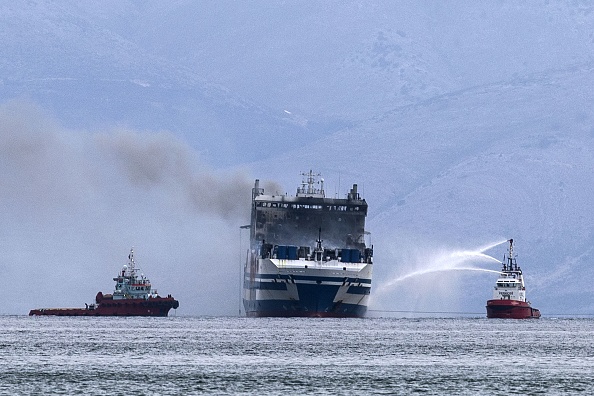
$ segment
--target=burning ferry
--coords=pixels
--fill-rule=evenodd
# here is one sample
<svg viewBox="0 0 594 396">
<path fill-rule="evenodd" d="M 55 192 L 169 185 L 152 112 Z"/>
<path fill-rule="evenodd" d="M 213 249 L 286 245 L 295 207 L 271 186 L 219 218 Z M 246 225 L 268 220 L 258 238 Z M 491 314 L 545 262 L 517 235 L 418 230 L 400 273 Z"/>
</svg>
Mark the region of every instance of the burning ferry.
<svg viewBox="0 0 594 396">
<path fill-rule="evenodd" d="M 326 198 L 322 179 L 311 171 L 301 174 L 304 178 L 295 196 L 265 194 L 257 179 L 252 190 L 252 201 L 250 231 L 250 247 L 244 269 L 243 300 L 246 316 L 254 317 L 363 317 L 366 312 L 370 295 L 373 263 L 373 247 L 365 244 L 365 223 L 368 207 L 365 199 L 361 198 L 355 183 L 345 198 Z"/>
<path fill-rule="evenodd" d="M 152 288 L 150 280 L 142 274 L 138 276 L 138 269 L 135 262 L 133 249 L 131 249 L 128 262 L 113 280 L 116 282 L 115 291 L 111 294 L 104 294 L 98 291 L 94 304 L 85 304 L 85 308 L 43 308 L 30 310 L 29 315 L 81 316 L 167 316 L 171 308 L 175 309 L 179 308 L 179 302 L 170 295 L 162 297 Z"/>
<path fill-rule="evenodd" d="M 523 277 L 522 270 L 517 264 L 516 260 L 513 256 L 513 239 L 509 239 L 509 249 L 507 259 L 504 255 L 503 266 L 500 277 L 497 280 L 492 299 L 487 301 L 486 309 L 488 318 L 506 318 L 517 319 L 538 318 L 542 315 L 539 310 L 532 307 L 530 302 L 526 300 L 526 290 Z"/>
</svg>

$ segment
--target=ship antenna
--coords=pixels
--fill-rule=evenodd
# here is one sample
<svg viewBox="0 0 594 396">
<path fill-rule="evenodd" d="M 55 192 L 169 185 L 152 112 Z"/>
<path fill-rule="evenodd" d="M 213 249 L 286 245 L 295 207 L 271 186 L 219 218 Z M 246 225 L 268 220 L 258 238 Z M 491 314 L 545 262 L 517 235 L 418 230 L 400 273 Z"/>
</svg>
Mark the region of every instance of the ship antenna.
<svg viewBox="0 0 594 396">
<path fill-rule="evenodd" d="M 513 270 L 513 239 L 511 239 L 507 242 L 509 242 L 508 264 L 508 269 L 509 271 Z"/>
<path fill-rule="evenodd" d="M 129 258 L 129 267 L 131 274 L 131 275 L 135 275 L 135 264 L 133 246 L 130 251 Z"/>
<path fill-rule="evenodd" d="M 319 227 L 319 231 L 316 248 L 315 251 L 315 260 L 319 262 L 322 261 L 323 257 L 323 252 L 321 236 L 321 227 Z"/>
<path fill-rule="evenodd" d="M 321 227 L 319 227 L 319 233 L 318 238 L 316 242 L 317 242 L 317 249 L 320 250 L 322 249 L 321 231 Z"/>
<path fill-rule="evenodd" d="M 306 192 L 309 194 L 313 194 L 314 192 L 314 179 L 313 172 L 314 171 L 310 170 L 308 175 L 307 176 L 308 191 Z"/>
</svg>

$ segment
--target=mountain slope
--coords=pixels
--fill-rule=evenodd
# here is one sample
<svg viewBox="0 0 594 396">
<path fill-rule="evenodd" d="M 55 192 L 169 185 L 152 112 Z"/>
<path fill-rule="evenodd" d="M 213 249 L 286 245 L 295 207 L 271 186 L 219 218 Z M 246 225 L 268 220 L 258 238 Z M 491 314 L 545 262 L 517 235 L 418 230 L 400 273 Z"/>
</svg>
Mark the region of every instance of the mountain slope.
<svg viewBox="0 0 594 396">
<path fill-rule="evenodd" d="M 516 240 L 518 259 L 526 272 L 529 298 L 546 314 L 555 312 L 594 312 L 592 294 L 592 215 L 594 96 L 594 7 L 587 1 L 486 2 L 434 3 L 374 1 L 284 2 L 103 1 L 93 2 L 35 0 L 0 3 L 0 117 L 0 175 L 3 254 L 0 258 L 4 292 L 13 301 L 19 290 L 13 283 L 31 265 L 43 286 L 35 297 L 38 302 L 63 285 L 62 279 L 71 276 L 77 289 L 60 295 L 69 304 L 81 297 L 86 273 L 69 261 L 73 251 L 80 256 L 91 278 L 109 279 L 103 271 L 133 244 L 155 260 L 155 283 L 180 286 L 181 300 L 210 303 L 192 305 L 192 313 L 236 313 L 236 302 L 229 298 L 239 287 L 235 251 L 242 251 L 238 226 L 246 222 L 244 207 L 253 178 L 277 181 L 291 194 L 300 181 L 299 172 L 311 169 L 324 173 L 328 195 L 342 194 L 355 182 L 370 204 L 369 227 L 376 250 L 374 306 L 381 309 L 464 310 L 483 312 L 495 275 L 490 272 L 455 271 L 451 266 L 464 264 L 452 259 L 511 237 Z M 15 104 L 14 98 L 35 103 L 51 115 L 40 115 Z M 429 269 L 446 270 L 393 283 L 400 276 Z M 469 264 L 496 271 L 498 263 L 488 259 Z M 497 245 L 486 252 L 500 260 L 505 245 Z M 29 304 L 19 300 L 19 313 Z"/>
<path fill-rule="evenodd" d="M 513 1 L 470 3 L 465 2 L 420 4 L 416 1 L 353 1 L 314 3 L 295 3 L 280 1 L 258 1 L 247 4 L 178 2 L 176 6 L 148 8 L 138 15 L 137 30 L 128 37 L 137 44 L 153 50 L 164 58 L 186 65 L 211 81 L 215 81 L 244 96 L 313 119 L 321 117 L 353 121 L 367 118 L 372 114 L 381 114 L 395 107 L 418 102 L 444 93 L 484 85 L 593 60 L 594 38 L 591 28 L 594 22 L 593 5 L 586 1 L 537 1 L 519 5 Z"/>
<path fill-rule="evenodd" d="M 594 175 L 590 172 L 594 165 L 594 95 L 589 88 L 594 85 L 594 68 L 589 63 L 560 70 L 537 74 L 505 83 L 477 87 L 397 109 L 325 139 L 292 155 L 267 162 L 261 168 L 281 179 L 296 175 L 299 169 L 314 164 L 335 186 L 338 178 L 362 184 L 370 209 L 369 225 L 376 245 L 376 276 L 378 287 L 395 277 L 435 265 L 425 259 L 431 250 L 467 250 L 499 240 L 514 238 L 528 279 L 529 295 L 544 306 L 542 310 L 561 312 L 570 305 L 573 312 L 589 312 L 593 305 L 589 281 L 594 274 L 587 261 L 591 257 L 593 213 Z M 493 276 L 469 274 L 463 276 L 467 283 L 481 285 L 463 301 L 444 299 L 440 293 L 434 298 L 427 297 L 428 289 L 418 288 L 404 293 L 408 298 L 390 298 L 386 295 L 375 302 L 379 307 L 406 309 L 419 299 L 426 301 L 416 308 L 427 310 L 448 300 L 450 311 L 470 306 L 479 311 L 490 293 Z M 559 287 L 554 274 L 577 276 L 582 280 Z M 440 273 L 439 282 L 448 282 L 463 275 L 452 273 Z M 490 265 L 487 269 L 498 270 L 498 264 L 478 262 L 474 265 Z M 489 252 L 501 260 L 505 249 Z M 282 170 L 272 170 L 272 163 L 284 163 Z M 454 282 L 446 289 L 449 294 L 460 282 Z"/>
<path fill-rule="evenodd" d="M 297 144 L 311 136 L 312 131 L 279 110 L 274 110 L 233 93 L 219 85 L 211 83 L 189 68 L 160 57 L 149 49 L 145 49 L 127 39 L 126 34 L 109 28 L 109 21 L 119 11 L 132 12 L 131 2 L 109 7 L 120 2 L 95 4 L 90 3 L 34 1 L 0 5 L 0 33 L 5 44 L 0 49 L 1 100 L 24 99 L 32 100 L 51 111 L 67 126 L 75 128 L 98 129 L 121 125 L 137 129 L 174 131 L 200 150 L 204 157 L 220 167 L 242 160 L 262 158 L 263 153 L 283 152 L 290 148 L 280 142 L 290 136 Z"/>
</svg>

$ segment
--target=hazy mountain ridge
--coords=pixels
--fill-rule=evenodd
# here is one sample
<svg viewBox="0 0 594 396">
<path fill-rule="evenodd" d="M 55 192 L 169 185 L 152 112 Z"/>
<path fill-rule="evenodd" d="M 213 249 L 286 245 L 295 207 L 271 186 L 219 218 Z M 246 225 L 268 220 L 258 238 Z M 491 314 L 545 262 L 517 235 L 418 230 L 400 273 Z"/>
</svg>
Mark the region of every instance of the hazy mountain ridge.
<svg viewBox="0 0 594 396">
<path fill-rule="evenodd" d="M 370 205 L 369 227 L 376 245 L 377 279 L 387 280 L 395 275 L 432 265 L 428 262 L 413 262 L 433 250 L 438 251 L 446 246 L 468 249 L 499 239 L 514 238 L 519 246 L 520 261 L 526 272 L 531 298 L 560 314 L 569 296 L 577 301 L 572 307 L 574 313 L 587 311 L 593 306 L 592 299 L 584 299 L 594 274 L 590 264 L 592 243 L 594 177 L 591 172 L 594 162 L 594 95 L 589 87 L 594 86 L 594 68 L 588 63 L 464 90 L 396 109 L 340 132 L 284 158 L 276 158 L 271 163 L 284 161 L 283 172 L 273 173 L 279 178 L 297 174 L 300 165 L 317 161 L 326 178 L 336 184 L 337 176 L 364 184 L 364 191 Z M 430 304 L 441 304 L 444 310 L 466 304 L 455 295 L 447 299 L 427 297 L 423 280 L 411 279 L 408 283 L 418 283 L 423 287 L 407 289 L 390 306 L 380 300 L 379 307 L 429 309 Z M 432 279 L 436 282 L 471 282 L 473 294 L 470 305 L 479 310 L 489 296 L 494 278 L 485 276 L 450 274 Z M 581 274 L 580 280 L 565 288 L 556 287 L 559 281 L 555 274 L 569 274 L 571 270 Z M 347 142 L 356 142 L 358 162 L 353 162 L 354 156 L 344 155 Z M 500 260 L 505 249 L 502 245 L 498 254 L 491 252 Z M 418 249 L 424 250 L 415 257 L 409 256 Z M 500 267 L 491 263 L 489 268 L 496 271 Z M 316 147 L 324 147 L 324 157 Z"/>
<path fill-rule="evenodd" d="M 564 70 L 527 76 L 523 79 L 470 88 L 394 109 L 379 116 L 363 121 L 286 156 L 274 158 L 271 162 L 280 161 L 283 157 L 285 163 L 311 162 L 321 153 L 315 147 L 322 147 L 325 155 L 319 160 L 329 171 L 354 174 L 372 184 L 378 186 L 382 184 L 381 180 L 391 181 L 398 199 L 450 167 L 477 153 L 489 148 L 491 144 L 522 136 L 529 139 L 524 143 L 544 145 L 556 134 L 569 132 L 587 135 L 592 134 L 592 112 L 590 106 L 592 95 L 588 88 L 592 80 L 592 64 L 574 66 Z M 355 154 L 364 159 L 354 167 L 352 161 Z M 389 196 L 377 193 L 376 199 L 383 203 Z M 282 173 L 279 169 L 279 179 Z"/>
<path fill-rule="evenodd" d="M 179 48 L 165 46 L 162 38 L 150 30 L 141 36 L 168 59 L 176 59 L 233 90 L 261 101 L 269 101 L 306 116 L 332 115 L 353 120 L 375 112 L 382 113 L 389 108 L 469 86 L 480 85 L 558 66 L 591 60 L 593 46 L 591 5 L 586 2 L 536 2 L 520 5 L 511 1 L 476 4 L 456 3 L 420 5 L 414 2 L 352 2 L 329 2 L 307 6 L 278 2 L 252 3 L 251 7 L 226 7 L 224 3 L 214 5 L 184 4 L 158 20 L 173 35 L 187 34 L 186 41 L 200 50 L 188 54 Z M 209 15 L 223 23 L 213 27 Z M 225 45 L 226 51 L 220 51 L 220 43 Z"/>
<path fill-rule="evenodd" d="M 200 3 L 181 1 L 166 4 L 110 1 L 98 4 L 63 1 L 58 3 L 40 1 L 3 7 L 3 35 L 10 45 L 1 51 L 6 62 L 3 76 L 21 75 L 27 81 L 8 86 L 3 97 L 47 91 L 54 97 L 75 88 L 74 101 L 67 94 L 58 100 L 39 98 L 70 126 L 95 116 L 91 125 L 109 121 L 146 129 L 173 129 L 197 146 L 204 145 L 194 137 L 198 132 L 221 134 L 227 142 L 213 157 L 239 158 L 259 149 L 241 150 L 249 141 L 233 146 L 230 129 L 243 128 L 244 134 L 261 135 L 270 152 L 286 149 L 271 142 L 279 129 L 300 144 L 315 136 L 326 135 L 340 127 L 391 109 L 469 87 L 495 82 L 592 59 L 594 38 L 588 27 L 592 25 L 591 5 L 581 2 L 536 2 L 520 6 L 510 1 L 477 5 L 463 4 L 434 4 L 421 7 L 414 2 L 328 2 L 306 6 L 277 2 L 258 2 L 243 6 L 224 2 Z M 48 78 L 88 78 L 75 84 L 47 86 Z M 80 105 L 88 95 L 101 118 Z M 218 148 L 215 141 L 206 141 L 211 153 Z M 46 82 L 36 87 L 31 75 Z M 290 120 L 283 119 L 285 109 L 292 113 Z"/>
<path fill-rule="evenodd" d="M 279 134 L 293 136 L 298 142 L 312 134 L 304 125 L 280 111 L 272 111 L 264 105 L 233 93 L 218 84 L 210 82 L 185 66 L 173 63 L 146 50 L 105 26 L 103 18 L 112 16 L 94 11 L 106 6 L 65 2 L 53 3 L 41 1 L 11 6 L 4 5 L 0 13 L 0 32 L 8 45 L 1 48 L 2 99 L 25 98 L 35 101 L 52 111 L 69 127 L 97 129 L 121 124 L 140 129 L 175 131 L 201 150 L 206 158 L 217 158 L 218 166 L 226 165 L 240 156 L 253 159 L 260 148 L 267 152 L 276 152 L 288 149 L 271 137 Z M 114 10 L 134 8 L 121 5 Z"/>
<path fill-rule="evenodd" d="M 57 119 L 34 115 L 32 127 L 25 111 L 14 125 L 22 130 L 33 129 L 43 147 L 48 131 L 69 129 L 65 138 L 39 158 L 39 175 L 16 172 L 18 161 L 7 155 L 0 159 L 4 203 L 10 230 L 0 237 L 7 247 L 0 270 L 8 280 L 20 276 L 16 264 L 34 263 L 41 278 L 53 276 L 42 262 L 66 263 L 69 251 L 93 253 L 84 267 L 94 277 L 109 281 L 122 254 L 120 245 L 135 240 L 144 263 L 153 265 L 153 281 L 161 287 L 179 285 L 184 300 L 217 301 L 203 308 L 198 302 L 185 313 L 235 313 L 237 304 L 227 297 L 235 292 L 237 227 L 248 219 L 225 220 L 188 211 L 184 181 L 203 192 L 218 191 L 225 199 L 239 194 L 235 189 L 217 190 L 214 185 L 224 179 L 192 179 L 166 161 L 163 170 L 170 182 L 144 189 L 131 176 L 97 152 L 92 136 L 126 125 L 138 145 L 159 140 L 152 131 L 167 130 L 180 138 L 164 158 L 177 158 L 175 146 L 194 153 L 195 173 L 210 172 L 200 160 L 216 168 L 243 167 L 258 178 L 277 180 L 280 192 L 294 193 L 303 170 L 321 171 L 327 181 L 327 194 L 343 196 L 352 183 L 358 183 L 370 206 L 368 225 L 376 248 L 375 291 L 393 277 L 426 266 L 442 250 L 475 248 L 507 237 L 516 239 L 518 258 L 527 274 L 529 298 L 543 310 L 593 312 L 592 291 L 592 210 L 594 115 L 594 7 L 587 1 L 562 1 L 423 4 L 416 2 L 330 2 L 318 3 L 254 2 L 112 2 L 37 1 L 0 4 L 0 31 L 5 43 L 0 49 L 0 101 L 23 97 L 41 105 Z M 376 295 L 374 305 L 383 309 L 456 310 L 467 307 L 480 312 L 491 292 L 494 274 L 445 274 L 416 278 Z M 77 289 L 59 297 L 80 304 L 95 295 L 80 284 L 83 271 L 68 275 L 73 263 L 62 265 L 60 276 L 76 276 Z M 94 183 L 76 183 L 85 168 L 102 169 Z M 10 153 L 12 129 L 4 125 L 0 152 Z M 216 260 L 222 250 L 227 261 L 219 267 L 202 265 Z M 564 288 L 557 284 L 577 272 L 579 279 Z M 50 211 L 30 204 L 49 198 Z M 233 182 L 249 192 L 247 176 Z M 505 249 L 503 244 L 489 253 L 500 259 Z M 148 171 L 162 169 L 158 155 Z M 54 285 L 43 285 L 43 295 L 54 293 Z M 497 262 L 475 264 L 498 270 Z M 151 151 L 138 151 L 141 159 L 151 158 Z M 5 121 L 14 112 L 0 107 Z M 77 199 L 71 211 L 64 202 Z M 216 280 L 204 285 L 204 277 Z"/>
</svg>

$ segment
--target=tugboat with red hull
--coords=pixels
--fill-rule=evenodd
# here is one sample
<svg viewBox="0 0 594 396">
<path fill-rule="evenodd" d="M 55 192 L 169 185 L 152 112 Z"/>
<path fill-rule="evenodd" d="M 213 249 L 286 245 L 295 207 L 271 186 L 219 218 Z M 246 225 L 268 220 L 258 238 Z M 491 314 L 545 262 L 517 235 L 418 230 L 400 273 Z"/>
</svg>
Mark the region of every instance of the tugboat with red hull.
<svg viewBox="0 0 594 396">
<path fill-rule="evenodd" d="M 522 271 L 513 255 L 513 239 L 509 239 L 509 253 L 507 258 L 504 256 L 502 271 L 494 289 L 493 299 L 487 301 L 486 309 L 488 318 L 515 319 L 535 319 L 540 318 L 541 314 L 538 309 L 531 307 L 530 302 L 526 300 L 526 291 Z"/>
<path fill-rule="evenodd" d="M 166 317 L 171 308 L 175 309 L 179 308 L 179 302 L 170 295 L 162 298 L 152 287 L 149 279 L 142 274 L 138 277 L 133 249 L 130 250 L 128 265 L 124 265 L 117 277 L 113 278 L 116 283 L 114 294 L 105 294 L 98 292 L 94 304 L 85 304 L 86 308 L 48 308 L 34 309 L 29 312 L 29 316 L 38 315 L 71 316 L 149 316 Z"/>
</svg>

